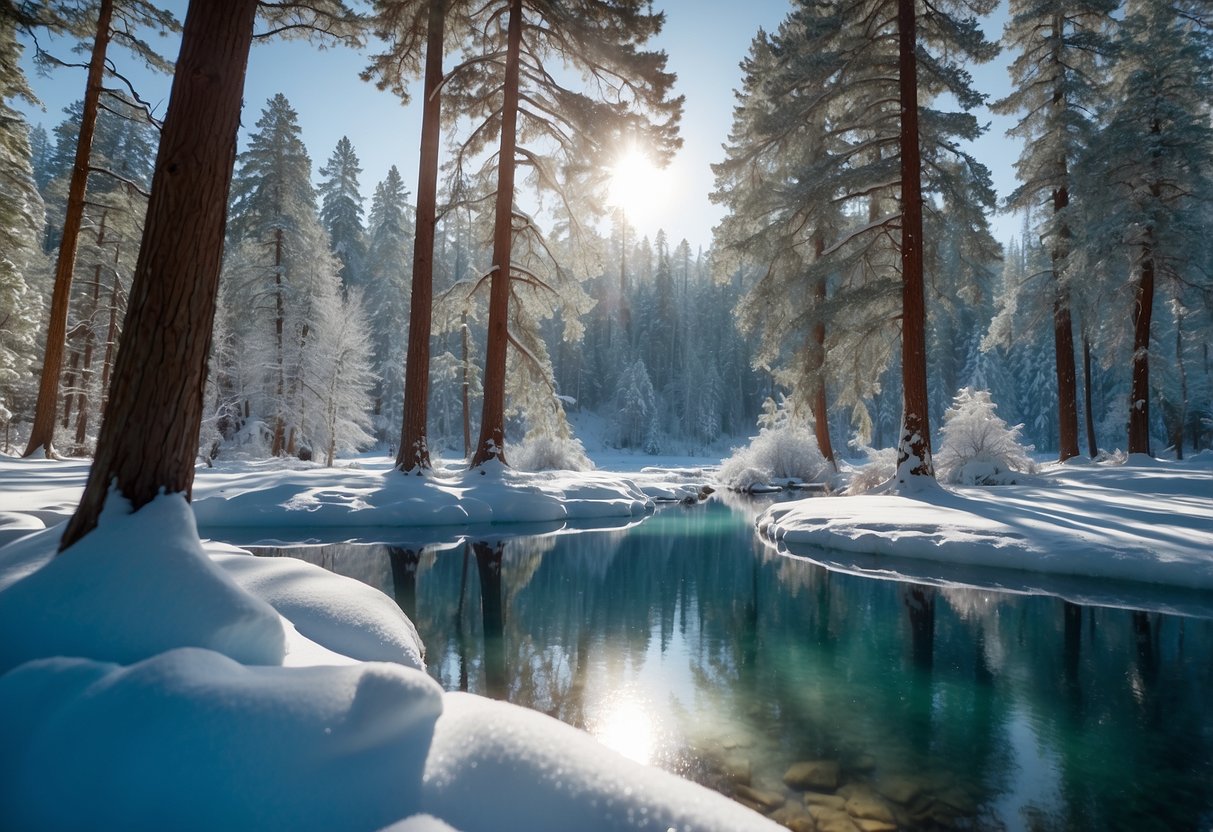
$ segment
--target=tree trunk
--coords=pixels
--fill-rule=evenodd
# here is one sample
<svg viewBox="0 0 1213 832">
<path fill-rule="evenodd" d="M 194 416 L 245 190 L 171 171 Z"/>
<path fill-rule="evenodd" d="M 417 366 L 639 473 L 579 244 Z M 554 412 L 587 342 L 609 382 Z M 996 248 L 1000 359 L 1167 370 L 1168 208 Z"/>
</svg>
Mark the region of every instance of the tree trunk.
<svg viewBox="0 0 1213 832">
<path fill-rule="evenodd" d="M 90 306 L 86 319 L 85 344 L 83 359 L 81 387 L 77 403 L 77 421 L 73 453 L 83 456 L 89 419 L 88 397 L 92 372 L 92 361 L 96 338 L 96 330 L 95 319 L 99 306 L 102 270 L 102 265 L 98 262 L 95 267 Z M 103 211 L 96 239 L 99 257 L 101 247 L 105 244 L 107 212 Z"/>
<path fill-rule="evenodd" d="M 899 91 L 901 119 L 899 143 L 901 180 L 901 259 L 903 290 L 902 331 L 903 424 L 898 450 L 897 480 L 904 484 L 912 477 L 934 477 L 929 429 L 926 353 L 921 179 L 919 142 L 916 49 L 916 0 L 898 0 L 899 50 Z"/>
<path fill-rule="evenodd" d="M 1143 245 L 1139 282 L 1136 289 L 1132 313 L 1132 320 L 1134 332 L 1131 389 L 1129 409 L 1128 453 L 1150 454 L 1149 433 L 1149 352 L 1155 276 L 1155 267 L 1152 244 L 1148 242 Z"/>
<path fill-rule="evenodd" d="M 522 0 L 510 0 L 501 133 L 498 160 L 498 180 L 495 204 L 495 218 L 493 244 L 493 271 L 491 279 L 487 331 L 481 430 L 471 467 L 477 467 L 494 458 L 504 463 L 504 412 L 512 236 L 512 211 L 514 191 L 517 114 L 519 99 L 519 72 L 522 17 Z"/>
<path fill-rule="evenodd" d="M 1056 284 L 1057 278 L 1054 270 L 1055 291 L 1053 312 L 1056 372 L 1058 393 L 1059 443 L 1059 462 L 1078 456 L 1077 391 L 1072 324 L 1068 290 Z M 1055 264 L 1059 261 L 1054 257 Z"/>
<path fill-rule="evenodd" d="M 1177 368 L 1180 390 L 1173 441 L 1177 460 L 1183 460 L 1184 427 L 1187 419 L 1188 407 L 1188 393 L 1187 374 L 1183 358 L 1183 345 L 1182 338 L 1184 313 L 1180 312 L 1176 317 L 1176 336 L 1175 341 Z"/>
<path fill-rule="evenodd" d="M 433 271 L 436 222 L 437 181 L 440 144 L 441 89 L 445 12 L 443 0 L 430 0 L 427 28 L 426 61 L 413 264 L 409 330 L 405 371 L 404 409 L 402 431 L 395 465 L 403 472 L 430 468 L 427 432 L 431 334 L 433 303 Z"/>
<path fill-rule="evenodd" d="M 115 268 L 111 290 L 110 311 L 103 365 L 101 383 L 101 398 L 99 408 L 99 416 L 103 419 L 107 407 L 109 384 L 118 338 L 117 324 L 118 310 L 120 298 L 120 280 L 117 268 L 118 252 L 116 247 L 115 256 Z"/>
<path fill-rule="evenodd" d="M 31 434 L 24 456 L 29 457 L 41 449 L 47 458 L 54 457 L 53 438 L 64 349 L 71 287 L 84 208 L 85 194 L 107 50 L 111 35 L 112 0 L 100 0 L 97 30 L 89 63 L 80 128 L 69 186 L 63 230 L 55 274 L 44 359 Z"/>
<path fill-rule="evenodd" d="M 77 417 L 73 453 L 83 456 L 89 418 L 88 396 L 90 391 L 93 354 L 96 339 L 94 321 L 99 305 L 101 267 L 99 263 L 95 270 L 92 293 L 84 331 L 85 344 L 82 358 L 80 390 L 77 399 Z"/>
<path fill-rule="evenodd" d="M 466 309 L 461 314 L 462 379 L 461 389 L 462 407 L 462 416 L 464 459 L 468 457 L 471 447 L 470 415 L 469 398 L 470 389 L 469 344 L 470 335 L 467 324 L 467 314 Z"/>
<path fill-rule="evenodd" d="M 61 425 L 64 430 L 69 429 L 75 396 L 77 373 L 80 362 L 80 351 L 72 348 L 68 371 L 64 377 L 64 389 L 67 393 L 63 398 L 63 409 Z"/>
<path fill-rule="evenodd" d="M 229 188 L 234 164 L 244 81 L 256 7 L 256 0 L 192 0 L 188 9 L 169 104 L 158 151 L 144 234 L 130 292 L 122 345 L 117 356 L 108 411 L 100 429 L 96 455 L 80 505 L 70 521 L 59 548 L 66 549 L 95 527 L 109 491 L 114 487 L 136 511 L 161 493 L 191 493 L 204 398 L 206 370 L 220 274 Z"/>
<path fill-rule="evenodd" d="M 1098 450 L 1093 415 L 1092 388 L 1092 364 L 1090 343 L 1085 331 L 1082 338 L 1083 346 L 1084 400 L 1085 424 L 1090 458 L 1094 459 L 1098 454 Z"/>
<path fill-rule="evenodd" d="M 818 317 L 813 327 L 812 342 L 810 349 L 810 362 L 815 378 L 811 407 L 814 419 L 816 437 L 820 451 L 837 471 L 837 466 L 829 432 L 825 369 L 825 322 L 819 313 L 826 300 L 827 285 L 824 276 L 818 279 L 814 288 L 814 296 L 818 311 Z M 825 241 L 821 233 L 814 236 L 815 259 L 820 260 L 824 254 Z"/>
<path fill-rule="evenodd" d="M 283 455 L 285 444 L 285 423 L 281 412 L 283 397 L 285 393 L 284 370 L 285 359 L 283 349 L 285 307 L 283 295 L 281 270 L 283 234 L 282 228 L 275 230 L 275 342 L 277 373 L 276 394 L 276 413 L 270 452 L 272 457 Z"/>
<path fill-rule="evenodd" d="M 1059 462 L 1078 456 L 1077 397 L 1072 319 L 1070 307 L 1070 293 L 1060 274 L 1069 250 L 1070 230 L 1064 218 L 1060 222 L 1051 248 L 1055 360 L 1058 398 Z M 1060 185 L 1052 191 L 1053 211 L 1055 216 L 1063 212 L 1069 204 L 1068 181 L 1068 165 L 1064 152 L 1057 160 Z M 1052 26 L 1053 60 L 1060 79 L 1063 59 L 1065 17 L 1059 13 L 1054 15 Z M 1067 107 L 1064 91 L 1060 83 L 1054 89 L 1052 100 L 1055 117 L 1061 119 Z"/>
</svg>

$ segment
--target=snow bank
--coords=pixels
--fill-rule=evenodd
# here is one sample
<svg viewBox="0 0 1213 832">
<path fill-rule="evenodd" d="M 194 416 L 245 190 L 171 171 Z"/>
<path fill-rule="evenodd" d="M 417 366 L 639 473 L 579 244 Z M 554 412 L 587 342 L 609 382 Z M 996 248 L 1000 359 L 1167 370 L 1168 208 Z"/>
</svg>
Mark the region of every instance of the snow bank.
<svg viewBox="0 0 1213 832">
<path fill-rule="evenodd" d="M 284 633 L 274 608 L 243 591 L 228 574 L 214 565 L 201 548 L 189 506 L 182 495 L 161 496 L 132 515 L 125 500 L 112 493 L 95 531 L 55 558 L 60 529 L 47 530 L 5 548 L 0 582 L 0 633 L 23 635 L 0 640 L 0 673 L 32 659 L 66 655 L 128 664 L 177 647 L 192 646 L 210 648 L 246 664 L 281 664 L 284 653 Z"/>
<path fill-rule="evenodd" d="M 210 557 L 247 591 L 264 600 L 291 622 L 301 635 L 333 651 L 357 660 L 393 662 L 424 670 L 424 650 L 414 625 L 390 598 L 366 584 L 294 558 L 255 557 L 239 550 L 231 550 L 238 553 L 212 553 Z"/>
<path fill-rule="evenodd" d="M 405 476 L 394 470 L 337 469 L 265 472 L 251 478 L 245 471 L 236 475 L 200 477 L 195 485 L 193 506 L 200 527 L 258 527 L 262 526 L 323 527 L 383 527 L 453 525 L 499 522 L 535 522 L 638 515 L 651 510 L 653 504 L 633 482 L 618 475 L 560 471 L 533 473 L 512 470 L 494 462 L 473 470 Z"/>
<path fill-rule="evenodd" d="M 463 830 L 502 830 L 607 832 L 611 830 L 685 830 L 730 832 L 775 831 L 784 828 L 713 792 L 662 771 L 635 764 L 585 734 L 542 714 L 467 694 L 449 693 L 444 698 L 445 708 L 437 724 L 430 756 L 426 763 L 422 801 L 423 809 Z"/>
<path fill-rule="evenodd" d="M 223 544 L 199 542 L 190 506 L 173 494 L 130 514 L 122 500 L 112 497 L 97 529 L 61 556 L 54 556 L 62 528 L 39 529 L 0 550 L 0 829 L 375 830 L 398 832 L 493 832 L 518 829 L 771 831 L 780 827 L 714 792 L 626 760 L 581 732 L 523 708 L 442 691 L 421 670 L 421 647 L 411 624 L 385 595 L 358 583 L 291 559 L 257 559 Z M 493 510 L 535 511 L 565 498 L 565 515 L 582 516 L 611 507 L 623 525 L 650 504 L 629 481 L 608 476 L 552 474 L 528 480 L 513 494 L 515 473 L 496 469 L 462 490 L 497 500 Z M 237 491 L 275 520 L 298 522 L 284 480 L 301 472 L 260 471 Z M 30 469 L 17 500 L 20 514 L 50 504 L 76 485 L 47 482 L 72 469 Z M 346 481 L 316 500 L 334 508 L 357 499 Z M 450 482 L 421 483 L 418 498 L 439 500 Z M 276 505 L 254 494 L 258 483 L 288 499 Z M 1 509 L 10 510 L 10 492 L 0 490 Z M 4 468 L 0 481 L 23 480 Z M 350 656 L 396 662 L 356 662 Z M 211 480 L 228 489 L 231 478 Z"/>
<path fill-rule="evenodd" d="M 812 550 L 892 558 L 916 558 L 951 563 L 1126 580 L 1199 589 L 1213 589 L 1213 474 L 1207 466 L 1151 460 L 1149 465 L 1055 467 L 1045 475 L 1044 485 L 926 490 L 911 497 L 892 495 L 820 498 L 771 506 L 756 520 L 760 533 L 791 551 L 815 559 Z"/>
<path fill-rule="evenodd" d="M 79 659 L 58 658 L 31 662 L 0 677 L 0 741 L 4 774 L 0 779 L 0 826 L 10 829 L 241 830 L 292 830 L 375 829 L 417 812 L 422 771 L 436 718 L 442 709 L 442 690 L 423 673 L 389 664 L 312 668 L 246 667 L 211 651 L 188 648 L 167 652 L 128 667 Z"/>
</svg>

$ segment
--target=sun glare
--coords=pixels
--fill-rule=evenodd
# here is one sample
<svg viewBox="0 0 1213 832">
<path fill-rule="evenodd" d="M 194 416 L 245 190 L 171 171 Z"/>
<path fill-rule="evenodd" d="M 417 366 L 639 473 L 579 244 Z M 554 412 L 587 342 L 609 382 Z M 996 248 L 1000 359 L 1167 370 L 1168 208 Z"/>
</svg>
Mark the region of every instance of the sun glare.
<svg viewBox="0 0 1213 832">
<path fill-rule="evenodd" d="M 657 167 L 645 152 L 639 148 L 633 146 L 620 155 L 612 169 L 608 200 L 608 204 L 623 211 L 628 222 L 634 225 L 644 225 L 660 218 L 668 193 L 668 171 Z"/>
<path fill-rule="evenodd" d="M 591 733 L 604 745 L 637 762 L 647 764 L 651 762 L 656 748 L 656 730 L 651 716 L 640 702 L 626 698 L 609 704 L 607 711 L 591 726 Z"/>
</svg>

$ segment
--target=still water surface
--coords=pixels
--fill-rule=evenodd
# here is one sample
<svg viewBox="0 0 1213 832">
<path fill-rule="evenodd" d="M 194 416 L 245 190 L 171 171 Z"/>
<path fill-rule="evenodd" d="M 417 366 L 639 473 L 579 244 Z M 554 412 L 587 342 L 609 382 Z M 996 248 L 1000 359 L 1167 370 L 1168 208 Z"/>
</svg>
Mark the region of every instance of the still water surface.
<svg viewBox="0 0 1213 832">
<path fill-rule="evenodd" d="M 632 759 L 665 768 L 742 799 L 803 806 L 801 794 L 782 782 L 790 765 L 812 760 L 827 781 L 811 790 L 877 796 L 902 829 L 1112 830 L 1213 830 L 1213 620 L 1071 604 L 1057 598 L 927 586 L 846 575 L 775 553 L 756 539 L 749 513 L 714 502 L 666 509 L 627 529 L 508 537 L 510 526 L 440 544 L 337 544 L 280 549 L 251 547 L 261 555 L 290 554 L 367 582 L 397 599 L 425 640 L 429 671 L 445 688 L 489 695 L 544 712 L 585 730 Z"/>
</svg>

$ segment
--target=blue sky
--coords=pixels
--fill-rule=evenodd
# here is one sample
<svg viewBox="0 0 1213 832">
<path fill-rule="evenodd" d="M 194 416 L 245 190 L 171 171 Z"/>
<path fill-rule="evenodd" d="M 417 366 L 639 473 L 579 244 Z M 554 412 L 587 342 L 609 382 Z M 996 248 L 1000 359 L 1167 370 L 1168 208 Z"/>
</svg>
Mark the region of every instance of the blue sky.
<svg viewBox="0 0 1213 832">
<path fill-rule="evenodd" d="M 670 69 L 678 74 L 677 91 L 687 96 L 682 127 L 684 147 L 661 180 L 649 216 L 638 222 L 641 233 L 652 235 L 663 226 L 673 242 L 686 237 L 693 247 L 707 247 L 721 211 L 707 200 L 714 182 L 709 165 L 723 158 L 722 143 L 727 139 L 740 73 L 739 66 L 759 26 L 772 31 L 788 10 L 787 0 L 658 0 L 653 6 L 666 9 L 666 26 L 655 45 L 668 51 Z M 415 188 L 421 108 L 415 97 L 409 105 L 357 78 L 366 58 L 347 48 L 320 50 L 301 42 L 272 42 L 256 44 L 250 57 L 243 121 L 246 130 L 254 125 L 266 100 L 280 91 L 298 111 L 303 136 L 316 170 L 324 163 L 343 134 L 351 140 L 363 166 L 362 191 L 368 196 L 394 163 L 412 192 Z M 974 146 L 973 153 L 991 169 L 1000 198 L 1014 187 L 1013 163 L 1019 148 L 1003 135 L 1011 120 L 980 112 L 981 122 L 993 121 L 992 129 Z M 30 77 L 47 110 L 30 112 L 31 120 L 50 128 L 62 119 L 62 108 L 82 95 L 84 79 L 82 70 L 57 70 L 51 77 Z M 163 113 L 170 79 L 141 71 L 126 54 L 114 55 L 120 70 L 136 78 L 141 94 Z M 986 66 L 972 68 L 978 88 L 997 98 L 1008 90 L 1005 56 Z M 1004 241 L 1019 230 L 1018 220 L 1002 215 L 994 220 L 996 237 Z M 993 39 L 1001 33 L 1003 10 L 987 19 L 986 32 Z M 155 41 L 170 58 L 176 58 L 176 44 L 168 39 Z M 50 46 L 64 50 L 62 41 Z"/>
</svg>

